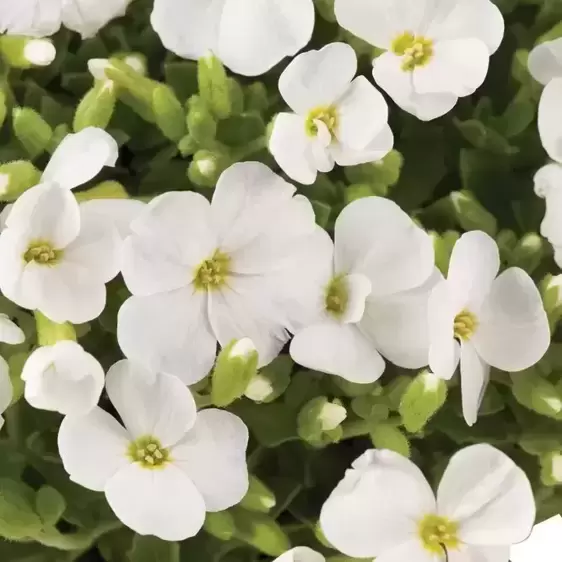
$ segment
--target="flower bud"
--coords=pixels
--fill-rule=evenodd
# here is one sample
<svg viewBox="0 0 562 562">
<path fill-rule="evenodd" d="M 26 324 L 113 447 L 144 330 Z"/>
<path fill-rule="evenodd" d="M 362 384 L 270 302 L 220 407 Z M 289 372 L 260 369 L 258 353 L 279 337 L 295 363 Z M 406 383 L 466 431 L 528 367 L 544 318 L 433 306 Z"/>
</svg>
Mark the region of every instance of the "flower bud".
<svg viewBox="0 0 562 562">
<path fill-rule="evenodd" d="M 541 466 L 541 479 L 543 483 L 550 486 L 562 484 L 562 451 L 557 451 L 542 455 L 540 460 Z"/>
<path fill-rule="evenodd" d="M 27 107 L 21 108 L 13 108 L 13 125 L 15 136 L 22 144 L 31 159 L 35 158 L 44 152 L 47 148 L 54 132 L 48 123 L 43 119 L 39 113 L 32 109 Z"/>
<path fill-rule="evenodd" d="M 0 165 L 0 201 L 14 201 L 23 193 L 28 189 L 36 185 L 40 182 L 41 172 L 29 161 L 22 160 L 15 161 Z"/>
<path fill-rule="evenodd" d="M 231 115 L 232 109 L 232 105 L 230 95 L 230 88 L 227 75 L 222 62 L 211 53 L 199 59 L 198 64 L 198 82 L 200 95 L 205 104 L 214 115 L 220 119 L 224 119 Z"/>
<path fill-rule="evenodd" d="M 456 220 L 459 225 L 466 231 L 475 230 L 480 230 L 488 234 L 493 237 L 497 232 L 497 221 L 495 217 L 480 204 L 473 194 L 468 191 L 462 191 L 454 192 L 449 195 L 452 202 Z"/>
<path fill-rule="evenodd" d="M 160 84 L 153 89 L 152 100 L 152 108 L 155 118 L 156 124 L 167 138 L 174 142 L 180 141 L 186 133 L 186 121 L 183 107 L 172 90 L 168 85 Z"/>
<path fill-rule="evenodd" d="M 94 86 L 84 97 L 79 104 L 74 115 L 73 126 L 75 133 L 89 127 L 96 127 L 104 129 L 107 127 L 113 115 L 116 102 L 116 90 L 112 81 L 98 81 Z"/>
<path fill-rule="evenodd" d="M 0 52 L 8 65 L 18 68 L 28 68 L 36 66 L 47 66 L 52 63 L 56 56 L 56 51 L 55 47 L 51 41 L 47 39 L 37 39 L 19 36 L 4 35 L 0 37 Z"/>
<path fill-rule="evenodd" d="M 324 396 L 320 396 L 309 401 L 301 410 L 298 415 L 297 422 L 297 428 L 299 436 L 313 446 L 320 447 L 340 440 L 342 436 L 341 424 L 347 416 L 347 411 L 337 399 L 331 402 Z"/>
<path fill-rule="evenodd" d="M 224 155 L 206 150 L 200 150 L 194 156 L 193 160 L 190 165 L 188 171 L 188 178 L 195 184 L 202 187 L 214 187 L 223 171 L 229 166 L 230 162 L 228 158 Z"/>
</svg>

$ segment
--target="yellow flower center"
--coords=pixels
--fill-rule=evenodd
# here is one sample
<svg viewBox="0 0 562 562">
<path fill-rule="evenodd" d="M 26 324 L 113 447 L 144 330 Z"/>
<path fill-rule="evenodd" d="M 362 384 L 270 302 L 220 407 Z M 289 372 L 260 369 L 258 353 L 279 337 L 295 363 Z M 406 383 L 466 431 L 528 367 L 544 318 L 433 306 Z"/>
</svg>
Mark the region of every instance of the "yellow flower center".
<svg viewBox="0 0 562 562">
<path fill-rule="evenodd" d="M 474 334 L 478 326 L 478 320 L 476 316 L 468 310 L 464 309 L 458 314 L 456 316 L 454 320 L 454 337 L 461 341 L 468 341 Z"/>
<path fill-rule="evenodd" d="M 150 469 L 157 469 L 162 468 L 169 462 L 170 458 L 169 450 L 163 447 L 157 438 L 150 436 L 145 436 L 139 438 L 130 444 L 128 450 L 128 457 L 134 462 L 138 462 L 143 468 Z"/>
<path fill-rule="evenodd" d="M 347 308 L 349 297 L 348 287 L 344 277 L 342 276 L 338 276 L 333 278 L 327 286 L 325 292 L 325 308 L 328 313 L 337 318 L 340 318 L 345 312 Z"/>
<path fill-rule="evenodd" d="M 214 290 L 219 288 L 225 284 L 230 271 L 231 260 L 229 256 L 218 249 L 211 258 L 204 261 L 196 268 L 194 279 L 194 284 L 197 290 Z"/>
<path fill-rule="evenodd" d="M 431 514 L 424 517 L 418 524 L 418 533 L 423 545 L 425 549 L 434 554 L 443 554 L 445 549 L 448 551 L 458 549 L 460 542 L 458 535 L 458 523 L 437 515 Z"/>
<path fill-rule="evenodd" d="M 305 128 L 306 134 L 310 137 L 316 137 L 318 134 L 318 126 L 316 121 L 321 121 L 326 126 L 330 133 L 333 141 L 335 138 L 338 125 L 338 116 L 336 106 L 325 106 L 316 108 L 310 111 L 305 122 Z"/>
<path fill-rule="evenodd" d="M 393 41 L 391 47 L 391 51 L 395 54 L 402 57 L 402 70 L 407 71 L 412 71 L 417 67 L 425 66 L 431 59 L 433 55 L 433 40 L 420 36 L 416 36 L 410 32 L 405 32 Z"/>
<path fill-rule="evenodd" d="M 26 263 L 34 262 L 41 265 L 55 265 L 62 255 L 62 251 L 54 248 L 50 242 L 43 240 L 37 240 L 30 243 L 26 251 L 23 253 L 23 258 Z"/>
</svg>

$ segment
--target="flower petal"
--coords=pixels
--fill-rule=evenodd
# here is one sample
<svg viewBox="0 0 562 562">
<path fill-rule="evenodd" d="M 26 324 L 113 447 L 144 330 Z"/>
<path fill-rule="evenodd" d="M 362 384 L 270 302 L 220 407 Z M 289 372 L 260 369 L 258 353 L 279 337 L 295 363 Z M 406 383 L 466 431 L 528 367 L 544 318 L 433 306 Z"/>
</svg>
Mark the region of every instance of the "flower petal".
<svg viewBox="0 0 562 562">
<path fill-rule="evenodd" d="M 432 57 L 428 64 L 417 68 L 413 72 L 413 82 L 415 91 L 420 94 L 443 93 L 463 97 L 471 94 L 483 83 L 487 73 L 489 64 L 489 51 L 485 44 L 477 39 L 454 39 L 452 40 L 439 41 L 434 44 Z"/>
<path fill-rule="evenodd" d="M 23 331 L 12 321 L 9 318 L 6 314 L 0 314 L 0 342 L 7 343 L 13 345 L 17 345 L 23 343 L 25 340 L 25 335 Z"/>
<path fill-rule="evenodd" d="M 489 379 L 489 365 L 485 363 L 478 353 L 472 342 L 464 342 L 461 344 L 460 365 L 461 381 L 462 403 L 463 415 L 467 425 L 472 426 L 477 421 L 478 413 Z"/>
<path fill-rule="evenodd" d="M 432 239 L 421 229 L 392 201 L 379 197 L 369 197 L 357 200 L 345 207 L 338 217 L 335 227 L 335 267 L 337 272 L 346 272 L 362 273 L 371 280 L 373 297 L 393 294 L 420 286 L 430 277 L 434 269 L 434 253 Z"/>
<path fill-rule="evenodd" d="M 8 364 L 5 359 L 0 356 L 0 414 L 4 412 L 8 408 L 11 403 L 13 395 L 13 389 L 11 381 L 9 374 L 9 368 Z M 0 423 L 0 429 L 3 424 L 3 419 Z"/>
<path fill-rule="evenodd" d="M 376 381 L 382 376 L 385 366 L 384 361 L 373 345 L 362 333 L 357 326 L 350 324 L 342 324 L 328 320 L 324 323 L 310 326 L 298 332 L 291 342 L 290 349 L 291 356 L 296 363 L 311 369 L 339 376 L 349 381 L 359 383 L 368 383 Z"/>
<path fill-rule="evenodd" d="M 449 562 L 509 562 L 510 558 L 510 550 L 509 546 L 474 546 L 463 545 L 458 549 L 448 551 L 448 558 Z"/>
<path fill-rule="evenodd" d="M 421 472 L 412 462 L 398 454 L 387 450 L 369 450 L 357 459 L 323 505 L 320 516 L 321 529 L 330 543 L 340 551 L 349 556 L 363 558 L 378 557 L 410 540 L 416 532 L 416 522 L 426 514 L 435 511 L 435 501 L 432 490 Z"/>
<path fill-rule="evenodd" d="M 379 161 L 387 155 L 392 150 L 394 143 L 394 137 L 391 128 L 386 124 L 382 129 L 365 148 L 358 150 L 351 149 L 340 144 L 335 144 L 330 147 L 330 151 L 336 163 L 340 166 L 354 166 L 360 164 Z"/>
<path fill-rule="evenodd" d="M 533 78 L 545 86 L 553 79 L 558 78 L 562 78 L 562 37 L 551 41 L 547 41 L 538 45 L 530 52 L 528 60 L 528 67 Z"/>
<path fill-rule="evenodd" d="M 139 217 L 146 207 L 148 205 L 142 201 L 134 199 L 93 199 L 80 203 L 80 210 L 82 216 L 86 215 L 95 216 L 104 221 L 107 225 L 111 225 L 115 228 L 122 239 L 125 239 L 131 232 L 130 226 L 133 221 Z"/>
<path fill-rule="evenodd" d="M 109 479 L 121 469 L 127 466 L 130 462 L 127 456 L 127 452 L 130 439 L 124 428 L 109 414 L 97 406 L 85 416 L 66 416 L 61 423 L 58 435 L 58 449 L 65 469 L 73 481 L 91 490 L 102 491 Z"/>
<path fill-rule="evenodd" d="M 67 135 L 61 142 L 53 154 L 42 176 L 42 181 L 54 183 L 63 188 L 71 189 L 84 184 L 95 177 L 101 171 L 104 166 L 114 167 L 118 157 L 118 146 L 114 138 L 102 129 L 94 127 L 88 127 L 77 133 Z M 95 5 L 99 10 L 99 2 Z"/>
<path fill-rule="evenodd" d="M 295 547 L 274 560 L 274 562 L 326 562 L 324 556 L 317 552 L 307 547 Z"/>
<path fill-rule="evenodd" d="M 462 235 L 455 245 L 450 260 L 447 280 L 453 300 L 458 308 L 455 313 L 459 312 L 466 306 L 477 309 L 482 303 L 491 289 L 494 280 L 498 273 L 500 264 L 499 252 L 496 242 L 488 235 L 481 231 L 472 231 Z"/>
<path fill-rule="evenodd" d="M 521 542 L 530 534 L 535 518 L 535 505 L 531 486 L 525 474 L 512 460 L 499 450 L 487 444 L 478 444 L 463 449 L 452 457 L 440 483 L 437 495 L 438 513 L 460 522 L 460 540 L 471 545 L 507 545 Z"/>
<path fill-rule="evenodd" d="M 218 57 L 234 72 L 247 76 L 256 76 L 264 73 L 286 57 L 294 55 L 310 41 L 315 19 L 313 0 L 228 0 L 224 5 L 220 25 L 218 41 Z"/>
<path fill-rule="evenodd" d="M 315 182 L 317 175 L 317 170 L 311 150 L 311 139 L 306 135 L 304 117 L 287 113 L 281 113 L 276 116 L 269 142 L 269 150 L 282 170 L 292 179 L 302 184 L 309 185 Z"/>
<path fill-rule="evenodd" d="M 510 268 L 502 273 L 493 283 L 491 291 L 483 305 L 479 318 L 479 326 L 473 338 L 474 345 L 484 361 L 497 368 L 512 372 L 520 371 L 530 367 L 539 361 L 547 351 L 551 339 L 548 321 L 539 291 L 527 273 L 518 268 Z"/>
<path fill-rule="evenodd" d="M 160 373 L 155 374 L 128 360 L 120 360 L 109 369 L 106 380 L 106 389 L 109 397 L 119 414 L 125 426 L 134 439 L 148 435 L 156 437 L 165 448 L 178 442 L 195 423 L 196 407 L 191 391 L 176 377 Z"/>
<path fill-rule="evenodd" d="M 246 451 L 248 443 L 248 429 L 240 418 L 228 412 L 216 409 L 207 409 L 198 413 L 194 426 L 187 434 L 172 450 L 173 462 L 187 474 L 203 497 L 207 511 L 221 511 L 239 503 L 246 493 L 249 485 L 246 461 Z"/>
<path fill-rule="evenodd" d="M 381 93 L 363 76 L 359 76 L 353 81 L 348 89 L 338 101 L 338 117 L 337 138 L 340 143 L 355 149 L 365 149 L 388 123 L 388 106 Z"/>
<path fill-rule="evenodd" d="M 384 552 L 376 558 L 377 562 L 403 562 L 407 560 L 409 562 L 441 562 L 441 557 L 438 557 L 424 548 L 421 542 L 418 538 L 410 539 L 396 547 Z"/>
<path fill-rule="evenodd" d="M 296 113 L 305 116 L 315 108 L 333 105 L 348 89 L 357 71 L 357 57 L 354 50 L 345 43 L 336 42 L 329 44 L 318 50 L 310 50 L 295 57 L 282 73 L 279 80 L 279 92 L 289 107 Z"/>
<path fill-rule="evenodd" d="M 20 35 L 32 37 L 46 37 L 54 34 L 59 30 L 61 23 L 61 13 L 62 9 L 60 0 L 23 0 L 20 2 L 14 2 L 11 0 L 0 0 L 0 33 L 7 33 L 11 35 Z"/>
<path fill-rule="evenodd" d="M 117 335 L 119 345 L 125 356 L 141 364 L 153 372 L 163 372 L 175 375 L 188 384 L 192 384 L 204 378 L 212 368 L 216 354 L 216 338 L 212 333 L 207 317 L 207 298 L 205 293 L 195 292 L 190 287 L 167 293 L 145 297 L 132 297 L 123 304 L 118 314 Z"/>
<path fill-rule="evenodd" d="M 95 0 L 71 0 L 62 3 L 62 18 L 64 25 L 68 28 L 81 34 L 82 38 L 88 38 L 92 37 L 112 19 L 125 15 L 130 0 L 104 0 L 101 3 Z"/>
<path fill-rule="evenodd" d="M 136 462 L 121 470 L 111 478 L 105 487 L 105 491 L 108 503 L 119 519 L 127 526 L 140 535 L 152 535 L 167 541 L 182 541 L 195 535 L 202 527 L 205 517 L 205 505 L 201 495 L 185 473 L 171 463 L 159 470 L 144 469 Z"/>
<path fill-rule="evenodd" d="M 538 112 L 538 125 L 540 137 L 544 148 L 550 157 L 557 162 L 562 163 L 562 107 L 559 101 L 562 95 L 562 78 L 554 78 L 544 89 L 539 103 Z"/>
</svg>

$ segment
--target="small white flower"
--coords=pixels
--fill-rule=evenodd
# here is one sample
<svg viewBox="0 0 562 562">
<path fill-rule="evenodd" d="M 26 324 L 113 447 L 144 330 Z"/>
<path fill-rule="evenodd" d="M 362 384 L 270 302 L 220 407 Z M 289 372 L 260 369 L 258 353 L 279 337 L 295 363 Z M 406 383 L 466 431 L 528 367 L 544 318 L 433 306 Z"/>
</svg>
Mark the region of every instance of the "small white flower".
<svg viewBox="0 0 562 562">
<path fill-rule="evenodd" d="M 554 257 L 557 264 L 562 268 L 562 165 L 557 163 L 550 163 L 541 168 L 534 176 L 535 191 L 538 196 L 545 199 L 546 211 L 544 218 L 541 224 L 540 233 L 552 244 L 554 251 Z M 562 128 L 560 140 L 562 141 Z"/>
<path fill-rule="evenodd" d="M 312 34 L 315 19 L 313 0 L 214 0 L 210 3 L 206 0 L 155 0 L 151 20 L 152 25 L 165 47 L 181 57 L 196 60 L 212 52 L 235 73 L 250 76 L 263 74 L 285 57 L 294 55 L 308 43 Z"/>
<path fill-rule="evenodd" d="M 500 45 L 504 32 L 504 22 L 500 10 L 489 0 L 452 0 L 444 1 L 424 0 L 335 0 L 335 14 L 340 25 L 371 44 L 387 51 L 373 61 L 373 75 L 376 83 L 391 96 L 399 106 L 423 120 L 430 120 L 445 114 L 453 108 L 459 98 L 472 94 L 483 82 L 487 74 L 490 57 Z"/>
<path fill-rule="evenodd" d="M 315 223 L 314 213 L 308 200 L 301 196 L 293 196 L 296 189 L 259 162 L 247 162 L 233 165 L 221 175 L 210 203 L 202 195 L 192 192 L 169 192 L 154 199 L 131 225 L 133 233 L 125 242 L 122 270 L 125 281 L 133 296 L 124 303 L 118 315 L 118 341 L 125 355 L 156 371 L 174 374 L 191 384 L 205 377 L 215 361 L 217 341 L 224 347 L 235 339 L 250 338 L 258 351 L 261 367 L 276 357 L 289 338 L 288 332 L 301 314 L 307 285 L 322 258 L 316 253 L 314 244 L 323 233 Z"/>
<path fill-rule="evenodd" d="M 431 237 L 414 223 L 393 201 L 379 197 L 358 199 L 346 207 L 336 220 L 334 245 L 326 234 L 323 249 L 317 251 L 318 259 L 322 259 L 323 268 L 317 268 L 305 301 L 310 308 L 310 316 L 291 342 L 290 351 L 293 361 L 312 369 L 340 376 L 352 382 L 367 383 L 377 380 L 383 373 L 385 365 L 382 355 L 397 365 L 407 368 L 419 368 L 427 364 L 428 345 L 427 328 L 427 304 L 430 291 L 439 278 L 434 267 L 434 252 Z"/>
<path fill-rule="evenodd" d="M 335 165 L 348 166 L 380 160 L 393 148 L 393 136 L 388 123 L 388 107 L 383 97 L 365 77 L 354 78 L 357 70 L 357 58 L 353 49 L 345 43 L 332 43 L 317 51 L 311 51 L 298 55 L 282 73 L 279 82 L 280 93 L 294 113 L 280 113 L 275 120 L 269 144 L 270 150 L 280 166 L 291 178 L 304 184 L 313 184 L 319 171 L 329 173 Z"/>
<path fill-rule="evenodd" d="M 452 377 L 460 361 L 463 412 L 466 421 L 470 426 L 476 422 L 478 410 L 488 382 L 490 366 L 506 371 L 515 372 L 529 368 L 542 358 L 550 343 L 550 334 L 548 322 L 539 291 L 528 274 L 519 268 L 510 268 L 498 275 L 500 264 L 498 248 L 494 240 L 482 231 L 473 231 L 463 235 L 456 243 L 452 253 L 447 278 L 433 289 L 429 302 L 429 333 L 430 337 L 429 366 L 436 375 L 445 379 Z"/>
<path fill-rule="evenodd" d="M 296 547 L 281 555 L 281 556 L 277 558 L 272 562 L 325 562 L 325 557 L 319 553 L 307 547 Z"/>
<path fill-rule="evenodd" d="M 64 415 L 76 415 L 85 414 L 93 409 L 97 404 L 104 386 L 104 372 L 102 367 L 95 357 L 88 353 L 77 343 L 73 341 L 60 341 L 51 346 L 44 346 L 37 349 L 29 356 L 23 368 L 21 377 L 25 384 L 24 394 L 28 403 L 36 408 L 58 412 Z"/>
<path fill-rule="evenodd" d="M 449 562 L 471 561 L 508 562 L 510 545 L 523 541 L 529 535 L 535 519 L 535 506 L 531 486 L 525 474 L 508 456 L 491 446 L 481 444 L 465 448 L 452 457 L 439 485 L 436 496 L 419 468 L 405 457 L 388 450 L 369 450 L 357 459 L 322 507 L 320 522 L 322 530 L 330 543 L 346 555 L 359 558 L 376 558 L 377 562 Z"/>
<path fill-rule="evenodd" d="M 111 20 L 125 14 L 130 0 L 101 0 L 97 1 L 87 0 L 0 0 L 0 33 L 37 37 L 43 37 L 55 34 L 62 25 L 81 34 L 83 38 L 92 37 Z"/>
<path fill-rule="evenodd" d="M 510 559 L 511 562 L 557 562 L 562 548 L 562 516 L 557 515 L 547 520 L 535 525 L 531 534 L 527 540 L 511 548 Z"/>
<path fill-rule="evenodd" d="M 538 125 L 540 137 L 544 148 L 550 157 L 562 165 L 562 105 L 560 101 L 562 94 L 562 38 L 543 43 L 534 48 L 529 55 L 528 63 L 529 71 L 537 81 L 545 86 L 540 99 L 538 111 Z"/>
<path fill-rule="evenodd" d="M 195 535 L 203 525 L 206 511 L 222 511 L 239 502 L 248 490 L 248 473 L 245 458 L 249 432 L 239 417 L 225 411 L 209 409 L 197 412 L 191 392 L 178 378 L 168 375 L 151 373 L 127 361 L 120 361 L 109 370 L 106 381 L 106 390 L 125 427 L 98 406 L 85 416 L 66 416 L 61 425 L 58 438 L 59 451 L 65 468 L 73 481 L 91 490 L 104 491 L 109 504 L 119 519 L 138 534 L 156 536 L 164 540 L 179 541 Z"/>
<path fill-rule="evenodd" d="M 54 322 L 82 323 L 96 318 L 104 310 L 106 298 L 105 284 L 119 273 L 120 244 L 115 230 L 80 207 L 71 191 L 48 183 L 31 188 L 16 201 L 6 221 L 6 227 L 0 235 L 0 288 L 5 296 L 23 308 L 40 311 Z"/>
<path fill-rule="evenodd" d="M 1 414 L 10 406 L 13 396 L 13 389 L 9 374 L 9 367 L 4 358 L 0 356 L 0 430 L 4 424 L 4 419 Z"/>
</svg>

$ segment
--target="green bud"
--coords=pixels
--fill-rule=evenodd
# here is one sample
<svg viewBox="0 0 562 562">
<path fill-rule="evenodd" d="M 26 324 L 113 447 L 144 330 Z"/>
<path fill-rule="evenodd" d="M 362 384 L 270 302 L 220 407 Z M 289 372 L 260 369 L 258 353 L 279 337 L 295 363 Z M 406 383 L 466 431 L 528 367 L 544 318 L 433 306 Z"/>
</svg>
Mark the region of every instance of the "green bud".
<svg viewBox="0 0 562 562">
<path fill-rule="evenodd" d="M 112 81 L 108 80 L 106 81 L 97 81 L 92 89 L 83 97 L 78 106 L 74 115 L 73 128 L 76 133 L 87 127 L 97 127 L 105 129 L 108 125 L 114 113 L 117 98 L 116 89 Z"/>
<path fill-rule="evenodd" d="M 513 251 L 517 245 L 518 241 L 517 237 L 514 231 L 507 229 L 503 229 L 496 235 L 496 243 L 497 243 L 502 261 L 508 261 L 511 259 L 511 255 Z"/>
<path fill-rule="evenodd" d="M 194 156 L 193 160 L 190 164 L 188 170 L 188 177 L 194 184 L 203 187 L 214 187 L 223 171 L 230 165 L 230 160 L 224 155 L 206 150 L 199 150 Z"/>
<path fill-rule="evenodd" d="M 180 140 L 178 144 L 178 148 L 183 157 L 187 157 L 192 155 L 199 149 L 199 145 L 192 136 L 191 134 L 187 134 Z"/>
<path fill-rule="evenodd" d="M 276 504 L 276 499 L 274 493 L 262 482 L 256 477 L 250 474 L 249 481 L 249 487 L 248 491 L 240 503 L 240 506 L 248 510 L 257 512 L 268 513 Z"/>
<path fill-rule="evenodd" d="M 229 91 L 229 95 L 231 102 L 231 114 L 241 114 L 244 110 L 244 92 L 241 86 L 237 80 L 231 77 L 227 79 Z"/>
<path fill-rule="evenodd" d="M 440 270 L 443 275 L 447 275 L 451 254 L 456 243 L 460 236 L 458 232 L 454 231 L 448 231 L 440 235 L 440 234 L 433 232 L 431 234 L 434 243 L 435 259 L 435 265 Z"/>
<path fill-rule="evenodd" d="M 485 209 L 469 191 L 464 190 L 462 191 L 454 192 L 450 194 L 457 223 L 466 231 L 475 230 L 481 230 L 493 237 L 497 232 L 497 222 L 494 216 Z"/>
<path fill-rule="evenodd" d="M 414 378 L 406 390 L 402 397 L 399 408 L 399 412 L 402 417 L 403 424 L 407 431 L 414 433 L 421 431 L 431 418 L 444 405 L 447 395 L 447 387 L 444 381 L 429 371 L 424 371 Z"/>
<path fill-rule="evenodd" d="M 186 129 L 184 109 L 171 88 L 163 84 L 160 84 L 153 90 L 152 107 L 157 125 L 165 136 L 173 142 L 177 142 L 186 134 Z"/>
<path fill-rule="evenodd" d="M 200 58 L 198 62 L 198 78 L 199 92 L 202 99 L 211 112 L 219 119 L 224 119 L 231 115 L 232 109 L 232 101 L 230 95 L 230 88 L 227 75 L 223 65 L 221 61 L 211 54 Z"/>
<path fill-rule="evenodd" d="M 35 311 L 34 315 L 35 315 L 37 331 L 37 341 L 40 346 L 44 346 L 53 345 L 59 341 L 68 340 L 76 341 L 76 333 L 72 324 L 68 323 L 59 324 L 54 322 L 38 311 Z"/>
<path fill-rule="evenodd" d="M 303 406 L 298 415 L 297 422 L 297 430 L 300 437 L 314 446 L 321 446 L 330 443 L 339 441 L 342 436 L 341 424 L 347 416 L 347 411 L 338 399 L 331 402 L 324 396 L 320 396 L 311 400 Z"/>
<path fill-rule="evenodd" d="M 249 511 L 239 508 L 235 508 L 232 512 L 235 520 L 236 532 L 234 538 L 252 546 L 259 551 L 271 557 L 278 557 L 292 547 L 288 537 L 282 528 L 273 518 L 261 513 Z"/>
<path fill-rule="evenodd" d="M 0 126 L 1 128 L 4 122 L 8 111 L 6 95 L 3 89 L 0 88 Z"/>
<path fill-rule="evenodd" d="M 555 451 L 540 456 L 541 474 L 541 481 L 548 486 L 554 486 L 562 484 L 562 451 Z"/>
<path fill-rule="evenodd" d="M 41 173 L 31 162 L 23 160 L 19 160 L 0 165 L 0 201 L 14 201 L 23 193 L 28 189 L 40 183 Z"/>
<path fill-rule="evenodd" d="M 245 95 L 245 106 L 247 111 L 256 111 L 262 113 L 266 111 L 269 106 L 269 102 L 267 89 L 262 82 L 256 82 L 251 84 L 246 88 Z"/>
<path fill-rule="evenodd" d="M 244 395 L 251 400 L 258 403 L 268 403 L 273 401 L 283 394 L 289 385 L 291 380 L 290 375 L 293 367 L 293 363 L 290 357 L 286 355 L 280 355 L 252 378 L 246 389 Z"/>
<path fill-rule="evenodd" d="M 213 404 L 222 407 L 229 405 L 243 395 L 250 381 L 256 374 L 258 362 L 258 353 L 252 341 L 248 338 L 243 338 L 239 340 L 234 340 L 224 348 L 219 353 L 212 376 L 211 397 Z"/>
<path fill-rule="evenodd" d="M 18 107 L 13 109 L 13 125 L 16 138 L 20 141 L 24 148 L 32 159 L 43 153 L 47 148 L 51 139 L 53 132 L 48 123 L 34 110 L 28 107 L 23 108 Z"/>
<path fill-rule="evenodd" d="M 43 522 L 46 526 L 52 526 L 56 524 L 63 514 L 66 508 L 66 503 L 64 497 L 55 489 L 49 486 L 42 486 L 37 492 L 35 499 L 36 509 Z"/>
<path fill-rule="evenodd" d="M 371 432 L 371 439 L 374 446 L 379 449 L 388 449 L 396 452 L 406 457 L 410 457 L 410 444 L 407 438 L 396 426 L 389 423 L 383 423 L 376 426 Z"/>
<path fill-rule="evenodd" d="M 2 35 L 0 38 L 0 53 L 8 65 L 17 68 L 28 68 L 36 66 L 47 66 L 52 63 L 56 55 L 56 51 L 55 47 L 51 41 L 47 39 L 37 39 L 14 35 Z"/>
<path fill-rule="evenodd" d="M 190 99 L 188 104 L 187 125 L 189 133 L 195 141 L 204 146 L 214 143 L 217 133 L 217 124 L 215 120 L 203 103 L 199 97 L 195 96 Z"/>
<path fill-rule="evenodd" d="M 403 158 L 401 154 L 395 150 L 392 150 L 381 160 L 344 168 L 344 173 L 346 177 L 351 184 L 367 184 L 371 186 L 380 193 L 383 186 L 389 187 L 395 185 L 399 180 L 403 163 Z"/>
<path fill-rule="evenodd" d="M 540 376 L 534 367 L 525 371 L 511 374 L 512 385 L 511 389 L 514 396 L 519 403 L 525 407 L 539 414 L 556 419 L 562 419 L 562 398 L 556 387 L 546 379 Z"/>
<path fill-rule="evenodd" d="M 231 540 L 236 530 L 233 516 L 227 511 L 221 511 L 219 512 L 207 512 L 204 524 L 204 530 L 211 535 L 216 538 L 223 541 Z"/>
<path fill-rule="evenodd" d="M 536 233 L 528 233 L 522 237 L 512 253 L 509 265 L 519 267 L 525 270 L 527 273 L 532 274 L 539 265 L 545 253 L 545 241 Z"/>
<path fill-rule="evenodd" d="M 89 201 L 95 199 L 126 199 L 130 197 L 123 185 L 116 181 L 108 180 L 97 185 L 87 190 L 79 192 L 75 192 L 76 199 L 80 202 Z"/>
</svg>

